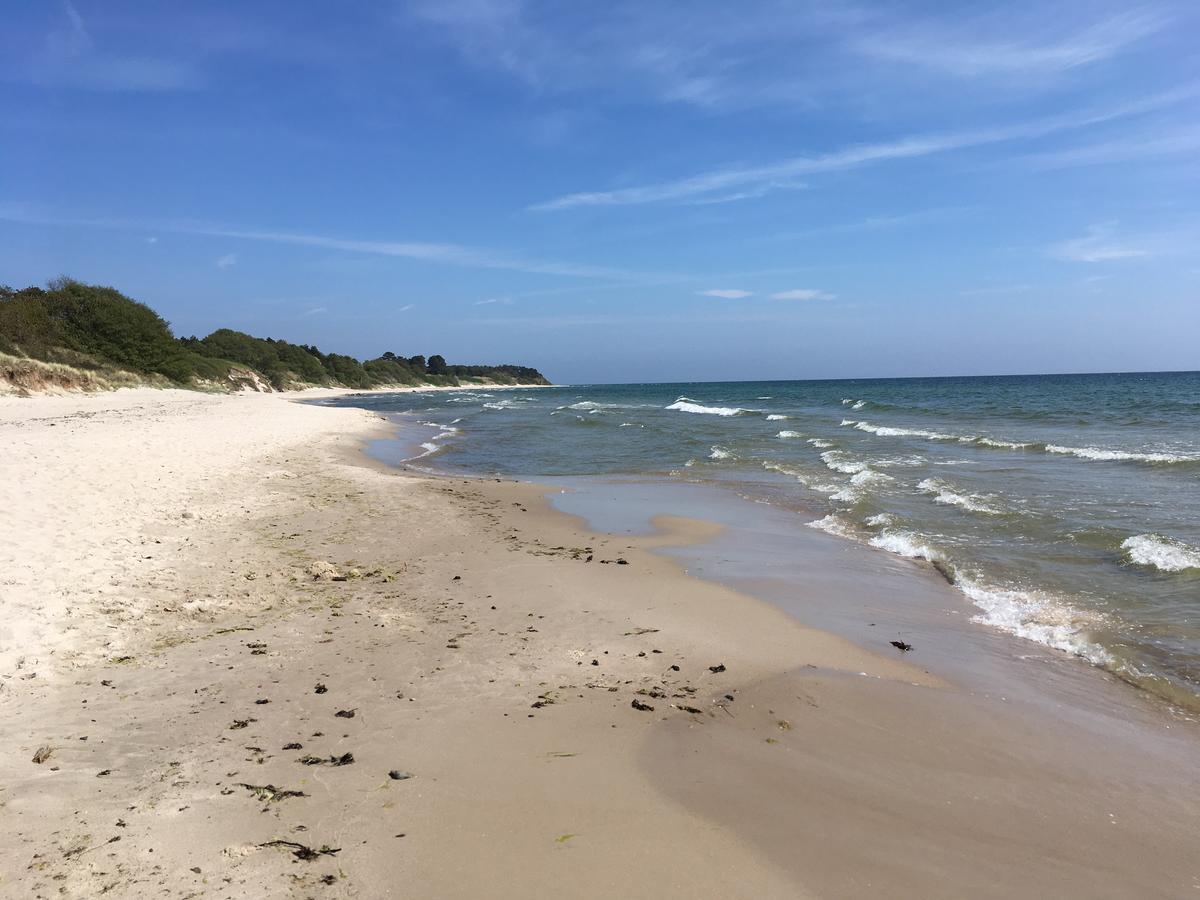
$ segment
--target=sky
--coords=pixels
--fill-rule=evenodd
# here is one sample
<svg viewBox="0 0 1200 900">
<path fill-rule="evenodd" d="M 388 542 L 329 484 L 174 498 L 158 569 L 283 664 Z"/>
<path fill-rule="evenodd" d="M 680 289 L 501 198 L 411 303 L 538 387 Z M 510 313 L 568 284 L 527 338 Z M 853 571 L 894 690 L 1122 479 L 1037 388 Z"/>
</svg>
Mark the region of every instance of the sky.
<svg viewBox="0 0 1200 900">
<path fill-rule="evenodd" d="M 1200 7 L 1191 2 L 967 2 L 396 0 L 296 3 L 291 0 L 0 0 L 0 283 L 20 287 L 64 275 L 113 286 L 161 312 L 180 336 L 229 327 L 363 357 L 441 353 L 453 362 L 530 364 L 567 383 L 1200 369 Z"/>
</svg>

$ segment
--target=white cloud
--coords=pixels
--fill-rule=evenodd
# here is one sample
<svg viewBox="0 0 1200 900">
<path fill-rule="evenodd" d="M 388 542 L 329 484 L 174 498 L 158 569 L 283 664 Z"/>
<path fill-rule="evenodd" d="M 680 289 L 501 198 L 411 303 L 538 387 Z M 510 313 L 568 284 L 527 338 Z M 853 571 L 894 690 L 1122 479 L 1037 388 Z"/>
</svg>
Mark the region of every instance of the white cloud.
<svg viewBox="0 0 1200 900">
<path fill-rule="evenodd" d="M 159 239 L 160 238 L 153 236 L 145 238 L 145 242 L 149 244 L 154 244 L 158 243 Z"/>
<path fill-rule="evenodd" d="M 215 261 L 215 265 L 219 268 L 228 268 L 234 266 L 237 262 L 237 256 L 233 253 L 229 253 L 222 256 Z"/>
<path fill-rule="evenodd" d="M 1061 131 L 1079 129 L 1143 113 L 1182 101 L 1198 93 L 1196 84 L 1119 106 L 1068 113 L 984 130 L 912 136 L 878 143 L 853 145 L 821 155 L 795 157 L 760 166 L 719 169 L 680 179 L 611 190 L 571 193 L 528 207 L 534 211 L 555 211 L 587 206 L 631 205 L 680 200 L 738 189 L 758 191 L 760 196 L 774 184 L 783 184 L 799 176 L 853 169 L 896 160 L 914 159 L 995 144 L 1041 138 Z"/>
<path fill-rule="evenodd" d="M 299 314 L 303 317 L 307 317 L 322 314 L 327 312 L 327 307 L 315 307 L 304 311 Z"/>
<path fill-rule="evenodd" d="M 709 289 L 698 293 L 702 296 L 705 296 L 726 299 L 740 299 L 752 296 L 752 292 L 739 289 Z"/>
<path fill-rule="evenodd" d="M 864 55 L 886 61 L 903 63 L 965 77 L 993 75 L 1056 73 L 1099 62 L 1117 55 L 1130 45 L 1160 30 L 1166 23 L 1164 17 L 1144 11 L 1125 11 L 1068 33 L 1049 33 L 1035 25 L 1024 34 L 1014 33 L 1009 23 L 1015 18 L 1009 8 L 1002 8 L 1002 15 L 992 20 L 978 20 L 951 26 L 919 24 L 884 30 L 855 40 L 855 46 Z"/>
<path fill-rule="evenodd" d="M 1052 257 L 1064 261 L 1094 263 L 1136 258 L 1151 255 L 1152 251 L 1140 242 L 1130 243 L 1128 239 L 1120 240 L 1114 236 L 1115 227 L 1114 223 L 1101 223 L 1090 226 L 1084 236 L 1064 241 L 1051 245 L 1046 252 Z"/>
<path fill-rule="evenodd" d="M 813 289 L 792 289 L 771 294 L 770 297 L 775 300 L 803 301 L 816 300 L 830 300 L 835 299 L 835 295 L 824 291 Z"/>
<path fill-rule="evenodd" d="M 494 297 L 476 301 L 475 300 L 474 305 L 511 305 L 513 302 L 511 298 L 496 298 Z"/>
<path fill-rule="evenodd" d="M 403 306 L 399 307 L 398 312 L 404 312 L 409 311 L 415 308 L 415 304 L 408 304 Z"/>
</svg>

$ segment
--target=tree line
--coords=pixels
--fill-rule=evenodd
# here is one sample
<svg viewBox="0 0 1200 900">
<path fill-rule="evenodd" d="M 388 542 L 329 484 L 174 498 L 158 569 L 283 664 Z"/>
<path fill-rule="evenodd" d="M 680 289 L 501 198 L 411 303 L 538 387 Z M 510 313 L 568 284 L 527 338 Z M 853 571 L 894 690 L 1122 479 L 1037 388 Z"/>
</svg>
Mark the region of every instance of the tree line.
<svg viewBox="0 0 1200 900">
<path fill-rule="evenodd" d="M 386 385 L 456 385 L 464 378 L 507 384 L 548 384 L 544 376 L 532 367 L 513 365 L 450 365 L 441 355 L 404 357 L 389 351 L 377 358 L 361 361 L 348 355 L 321 352 L 316 346 L 254 336 L 223 327 L 205 337 L 175 338 L 168 323 L 151 308 L 113 289 L 64 278 L 50 282 L 46 289 L 0 287 L 0 353 L 93 369 L 111 367 L 162 378 L 179 386 L 227 385 L 238 379 L 238 367 L 251 368 L 278 390 L 318 385 L 365 389 Z"/>
</svg>

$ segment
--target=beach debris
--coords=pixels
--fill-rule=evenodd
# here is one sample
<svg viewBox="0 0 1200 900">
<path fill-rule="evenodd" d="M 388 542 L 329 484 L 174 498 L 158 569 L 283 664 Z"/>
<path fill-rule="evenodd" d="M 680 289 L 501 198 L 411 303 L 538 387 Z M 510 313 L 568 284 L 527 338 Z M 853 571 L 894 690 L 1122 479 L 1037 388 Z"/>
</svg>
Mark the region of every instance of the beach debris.
<svg viewBox="0 0 1200 900">
<path fill-rule="evenodd" d="M 669 667 L 671 671 L 679 672 L 680 670 L 680 666 L 675 664 L 673 664 Z"/>
<path fill-rule="evenodd" d="M 337 567 L 326 561 L 318 561 L 310 564 L 307 570 L 307 574 L 314 580 L 319 580 L 344 581 L 346 578 Z"/>
<path fill-rule="evenodd" d="M 355 760 L 352 752 L 347 752 L 339 756 L 334 754 L 327 758 L 310 755 L 305 755 L 297 760 L 304 765 L 326 765 L 338 767 L 353 764 Z"/>
<path fill-rule="evenodd" d="M 314 688 L 314 693 L 319 695 L 327 692 L 327 687 L 322 683 L 317 683 Z"/>
<path fill-rule="evenodd" d="M 96 777 L 105 777 L 111 774 L 111 769 L 100 770 L 96 775 Z"/>
<path fill-rule="evenodd" d="M 303 745 L 299 742 L 291 742 L 284 745 L 282 749 L 287 750 L 302 749 Z"/>
<path fill-rule="evenodd" d="M 337 880 L 336 876 L 332 874 L 327 874 L 322 876 L 319 880 L 322 883 L 326 885 L 330 885 L 334 884 Z"/>
<path fill-rule="evenodd" d="M 635 698 L 631 703 L 631 707 L 636 710 L 643 711 L 654 711 L 654 706 L 643 702 Z"/>
<path fill-rule="evenodd" d="M 260 848 L 278 847 L 291 851 L 293 856 L 303 861 L 312 861 L 323 855 L 335 855 L 340 852 L 340 848 L 333 848 L 323 845 L 317 851 L 301 843 L 277 839 L 256 845 Z"/>
<path fill-rule="evenodd" d="M 345 710 L 339 710 L 335 713 L 335 717 L 350 719 L 355 717 L 356 713 L 356 708 Z"/>
<path fill-rule="evenodd" d="M 251 723 L 257 722 L 257 719 L 251 718 L 241 719 L 236 720 L 229 726 L 229 730 L 237 730 L 246 728 Z"/>
<path fill-rule="evenodd" d="M 708 667 L 710 672 L 715 674 L 722 673 L 726 671 L 726 666 L 723 664 L 717 664 L 717 665 Z"/>
<path fill-rule="evenodd" d="M 909 652 L 913 650 L 913 646 L 903 641 L 894 640 L 889 642 L 891 646 L 892 646 L 904 653 Z"/>
<path fill-rule="evenodd" d="M 251 650 L 251 655 L 265 655 L 267 651 L 267 644 L 262 642 L 249 642 L 245 645 Z"/>
<path fill-rule="evenodd" d="M 402 780 L 406 780 L 414 777 L 412 774 L 401 770 L 390 770 L 388 774 L 390 779 L 399 781 Z"/>
<path fill-rule="evenodd" d="M 791 723 L 787 720 L 782 719 L 777 721 L 777 726 L 780 730 L 787 731 L 792 729 Z"/>
<path fill-rule="evenodd" d="M 254 701 L 256 705 L 265 705 L 271 702 L 268 698 L 259 698 Z"/>
<path fill-rule="evenodd" d="M 53 748 L 47 745 L 44 745 L 37 750 L 32 758 L 32 762 L 36 764 L 41 764 L 50 758 L 53 752 Z"/>
<path fill-rule="evenodd" d="M 598 660 L 599 659 L 594 659 L 590 662 L 592 666 L 599 666 L 600 664 Z"/>
<path fill-rule="evenodd" d="M 256 785 L 245 783 L 236 783 L 249 791 L 259 800 L 265 803 L 275 802 L 294 797 L 304 797 L 308 795 L 302 791 L 280 789 L 272 784 L 262 785 Z"/>
<path fill-rule="evenodd" d="M 623 558 L 619 558 L 615 561 L 617 565 L 627 565 L 629 564 L 627 560 Z"/>
<path fill-rule="evenodd" d="M 624 633 L 625 636 L 636 636 L 653 633 L 657 633 L 660 629 L 654 628 L 637 627 L 632 630 Z"/>
<path fill-rule="evenodd" d="M 691 706 L 676 704 L 671 704 L 678 709 L 686 713 L 698 715 L 704 713 L 701 709 Z"/>
<path fill-rule="evenodd" d="M 555 842 L 560 844 L 565 843 L 570 840 L 577 835 L 572 833 L 566 833 L 559 836 L 555 839 Z"/>
</svg>

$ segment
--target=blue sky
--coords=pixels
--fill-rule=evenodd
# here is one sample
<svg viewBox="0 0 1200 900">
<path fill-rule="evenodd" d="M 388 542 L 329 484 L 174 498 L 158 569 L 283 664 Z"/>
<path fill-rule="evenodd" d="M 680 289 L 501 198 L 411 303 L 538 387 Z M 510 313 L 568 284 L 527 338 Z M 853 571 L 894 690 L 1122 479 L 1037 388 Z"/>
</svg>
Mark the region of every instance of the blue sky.
<svg viewBox="0 0 1200 900">
<path fill-rule="evenodd" d="M 1191 3 L 749 2 L 536 2 L 532 0 L 364 0 L 354 3 L 0 0 L 0 282 L 22 287 L 62 274 L 113 285 L 159 309 L 182 335 L 228 326 L 359 355 L 441 353 L 456 361 L 529 363 L 560 381 L 709 380 L 1200 368 L 1200 11 Z"/>
</svg>

